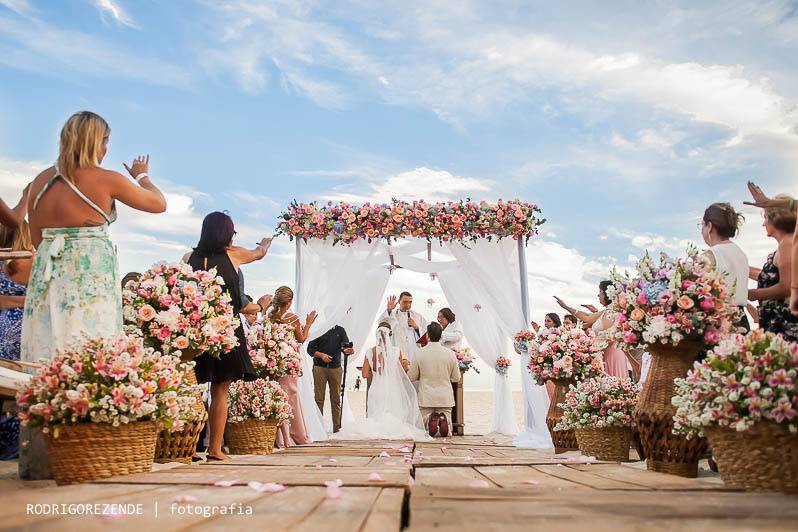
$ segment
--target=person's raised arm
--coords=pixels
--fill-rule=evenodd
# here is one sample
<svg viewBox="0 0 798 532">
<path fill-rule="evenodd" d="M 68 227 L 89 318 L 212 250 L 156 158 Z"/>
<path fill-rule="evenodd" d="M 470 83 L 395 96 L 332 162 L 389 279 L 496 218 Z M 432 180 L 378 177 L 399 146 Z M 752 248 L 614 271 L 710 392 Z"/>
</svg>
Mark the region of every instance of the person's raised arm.
<svg viewBox="0 0 798 532">
<path fill-rule="evenodd" d="M 554 296 L 555 299 L 558 305 L 569 313 L 576 317 L 588 326 L 591 326 L 602 317 L 603 312 L 588 313 L 577 309 L 566 304 L 561 298 Z"/>
<path fill-rule="evenodd" d="M 149 155 L 135 158 L 131 167 L 124 163 L 124 166 L 134 181 L 128 179 L 118 172 L 109 171 L 111 194 L 112 198 L 118 200 L 134 209 L 151 213 L 161 213 L 165 211 L 167 206 L 166 200 L 163 194 L 153 183 L 148 174 Z"/>
<path fill-rule="evenodd" d="M 239 246 L 232 246 L 228 248 L 228 253 L 235 267 L 254 262 L 263 258 L 267 253 L 272 243 L 272 238 L 263 238 L 258 245 L 251 249 L 247 249 Z"/>
</svg>

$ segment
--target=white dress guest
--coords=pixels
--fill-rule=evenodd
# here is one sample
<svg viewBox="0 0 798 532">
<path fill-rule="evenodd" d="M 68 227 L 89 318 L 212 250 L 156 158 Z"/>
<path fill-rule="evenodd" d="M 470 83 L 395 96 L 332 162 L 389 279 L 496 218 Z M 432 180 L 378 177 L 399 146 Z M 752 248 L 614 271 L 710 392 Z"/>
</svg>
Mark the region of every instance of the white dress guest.
<svg viewBox="0 0 798 532">
<path fill-rule="evenodd" d="M 439 311 L 437 318 L 439 323 L 443 329 L 440 344 L 454 351 L 461 351 L 464 334 L 460 322 L 456 321 L 456 315 L 448 308 L 444 308 Z"/>
</svg>

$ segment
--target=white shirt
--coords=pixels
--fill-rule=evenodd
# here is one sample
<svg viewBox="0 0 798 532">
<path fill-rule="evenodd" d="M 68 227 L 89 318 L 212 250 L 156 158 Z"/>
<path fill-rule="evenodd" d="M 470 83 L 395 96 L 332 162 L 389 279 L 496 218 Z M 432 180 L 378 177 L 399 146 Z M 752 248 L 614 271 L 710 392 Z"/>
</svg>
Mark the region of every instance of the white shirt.
<svg viewBox="0 0 798 532">
<path fill-rule="evenodd" d="M 379 321 L 387 321 L 390 325 L 393 333 L 393 337 L 396 345 L 407 359 L 412 361 L 416 352 L 419 348 L 417 342 L 426 331 L 427 325 L 426 319 L 417 312 L 412 309 L 406 312 L 396 308 L 390 313 L 386 310 L 381 316 Z M 408 319 L 410 316 L 418 326 L 418 331 L 412 328 L 408 324 Z"/>
<path fill-rule="evenodd" d="M 709 249 L 715 258 L 716 266 L 716 270 L 724 276 L 730 293 L 735 292 L 731 300 L 738 306 L 745 306 L 748 301 L 748 283 L 749 265 L 747 257 L 740 247 L 736 244 L 732 242 L 728 242 L 715 245 Z"/>
<path fill-rule="evenodd" d="M 446 328 L 443 331 L 440 343 L 444 346 L 455 351 L 459 351 L 461 349 L 464 336 L 460 323 L 461 322 L 456 321 L 448 324 Z"/>
</svg>

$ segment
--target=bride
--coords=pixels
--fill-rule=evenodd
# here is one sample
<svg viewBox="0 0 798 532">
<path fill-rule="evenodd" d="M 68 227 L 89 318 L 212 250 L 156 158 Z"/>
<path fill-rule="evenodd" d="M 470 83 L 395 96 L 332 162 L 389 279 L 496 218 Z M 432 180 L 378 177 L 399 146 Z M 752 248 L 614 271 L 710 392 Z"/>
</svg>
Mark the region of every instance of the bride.
<svg viewBox="0 0 798 532">
<path fill-rule="evenodd" d="M 368 393 L 368 418 L 351 421 L 345 424 L 341 430 L 332 437 L 336 439 L 348 440 L 357 439 L 410 439 L 421 440 L 430 438 L 424 429 L 415 389 L 407 376 L 402 363 L 402 355 L 399 349 L 393 345 L 391 338 L 392 334 L 390 327 L 386 324 L 381 324 L 377 331 L 377 347 L 371 355 L 372 383 Z"/>
</svg>

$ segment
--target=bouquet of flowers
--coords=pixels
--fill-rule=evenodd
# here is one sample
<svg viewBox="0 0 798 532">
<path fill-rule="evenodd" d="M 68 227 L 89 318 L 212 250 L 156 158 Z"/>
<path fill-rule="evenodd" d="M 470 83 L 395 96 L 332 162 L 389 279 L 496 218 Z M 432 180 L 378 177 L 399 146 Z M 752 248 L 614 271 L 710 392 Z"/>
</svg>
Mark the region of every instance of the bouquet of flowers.
<svg viewBox="0 0 798 532">
<path fill-rule="evenodd" d="M 253 365 L 261 377 L 276 380 L 284 376 L 298 377 L 302 375 L 299 343 L 296 341 L 292 327 L 286 324 L 274 324 L 266 320 L 260 320 L 250 326 L 247 336 L 249 352 Z"/>
<path fill-rule="evenodd" d="M 190 265 L 183 263 L 159 263 L 143 273 L 138 280 L 129 281 L 123 291 L 123 313 L 126 331 L 132 334 L 139 334 L 144 338 L 145 344 L 165 354 L 170 354 L 176 351 L 191 351 L 208 353 L 216 357 L 231 350 L 239 344 L 234 332 L 241 322 L 234 314 L 230 296 L 223 290 L 224 279 L 216 276 L 215 269 L 208 271 L 193 271 Z"/>
<path fill-rule="evenodd" d="M 496 361 L 495 365 L 495 369 L 498 374 L 503 375 L 507 375 L 511 363 L 510 359 L 504 356 L 499 356 Z"/>
<path fill-rule="evenodd" d="M 480 373 L 475 364 L 475 357 L 473 353 L 469 348 L 465 347 L 459 351 L 455 352 L 458 362 L 459 367 L 463 371 L 467 371 L 473 369 L 476 373 Z"/>
<path fill-rule="evenodd" d="M 564 327 L 545 329 L 529 346 L 530 358 L 528 368 L 536 383 L 542 385 L 548 380 L 563 379 L 571 379 L 582 380 L 603 373 L 603 362 L 600 354 L 606 346 L 605 342 L 596 336 L 592 330 L 573 329 L 569 330 Z"/>
<path fill-rule="evenodd" d="M 730 300 L 730 294 L 723 276 L 715 272 L 707 258 L 698 254 L 697 250 L 692 247 L 687 250 L 687 258 L 673 259 L 661 253 L 657 262 L 647 253 L 638 264 L 635 277 L 623 276 L 613 270 L 612 277 L 614 285 L 611 289 L 612 309 L 615 314 L 615 338 L 630 348 L 643 348 L 649 344 L 659 343 L 676 345 L 684 338 L 702 339 L 707 344 L 714 345 L 726 334 L 733 331 L 733 324 L 739 317 L 739 310 Z"/>
<path fill-rule="evenodd" d="M 745 335 L 732 335 L 721 341 L 703 362 L 696 363 L 685 379 L 676 379 L 676 391 L 672 401 L 677 410 L 674 416 L 674 431 L 689 437 L 695 435 L 703 436 L 703 429 L 712 426 L 728 427 L 743 432 L 758 422 L 765 420 L 786 424 L 791 432 L 797 432 L 798 423 L 798 344 L 787 342 L 780 336 L 757 329 Z"/>
<path fill-rule="evenodd" d="M 522 354 L 526 353 L 528 350 L 529 343 L 535 339 L 536 335 L 533 331 L 525 330 L 521 330 L 515 334 L 514 339 L 514 345 L 517 350 Z"/>
<path fill-rule="evenodd" d="M 564 430 L 588 428 L 599 428 L 615 426 L 623 427 L 633 425 L 632 413 L 636 406 L 640 388 L 629 379 L 621 379 L 615 376 L 602 375 L 581 381 L 576 386 L 572 385 L 566 395 L 565 402 L 558 405 L 563 409 L 563 416 L 553 430 Z"/>
<path fill-rule="evenodd" d="M 293 416 L 292 409 L 288 401 L 288 396 L 276 382 L 262 379 L 258 379 L 254 381 L 235 381 L 229 386 L 228 421 L 234 423 L 241 422 L 247 419 L 268 420 L 273 420 L 280 424 L 289 421 Z"/>
<path fill-rule="evenodd" d="M 163 355 L 144 345 L 141 338 L 123 334 L 113 338 L 94 338 L 57 353 L 54 358 L 41 367 L 29 382 L 18 391 L 16 399 L 21 411 L 19 415 L 22 423 L 42 426 L 44 432 L 52 431 L 56 438 L 62 427 L 82 423 L 108 423 L 116 426 L 137 421 L 152 420 L 159 421 L 167 430 L 174 431 L 183 429 L 184 419 L 191 418 L 194 400 L 193 394 L 195 387 L 184 382 L 184 373 L 193 363 L 183 363 L 175 356 Z"/>
<path fill-rule="evenodd" d="M 537 205 L 516 200 L 494 203 L 465 201 L 430 203 L 419 201 L 408 202 L 395 199 L 389 204 L 368 203 L 357 205 L 344 202 L 322 204 L 293 202 L 286 212 L 282 213 L 277 232 L 304 239 L 313 238 L 325 239 L 331 237 L 337 242 L 349 244 L 359 239 L 390 239 L 408 237 L 418 237 L 443 241 L 460 241 L 509 237 L 514 239 L 529 238 L 538 232 L 538 227 L 546 220 L 539 218 L 540 210 Z"/>
</svg>

